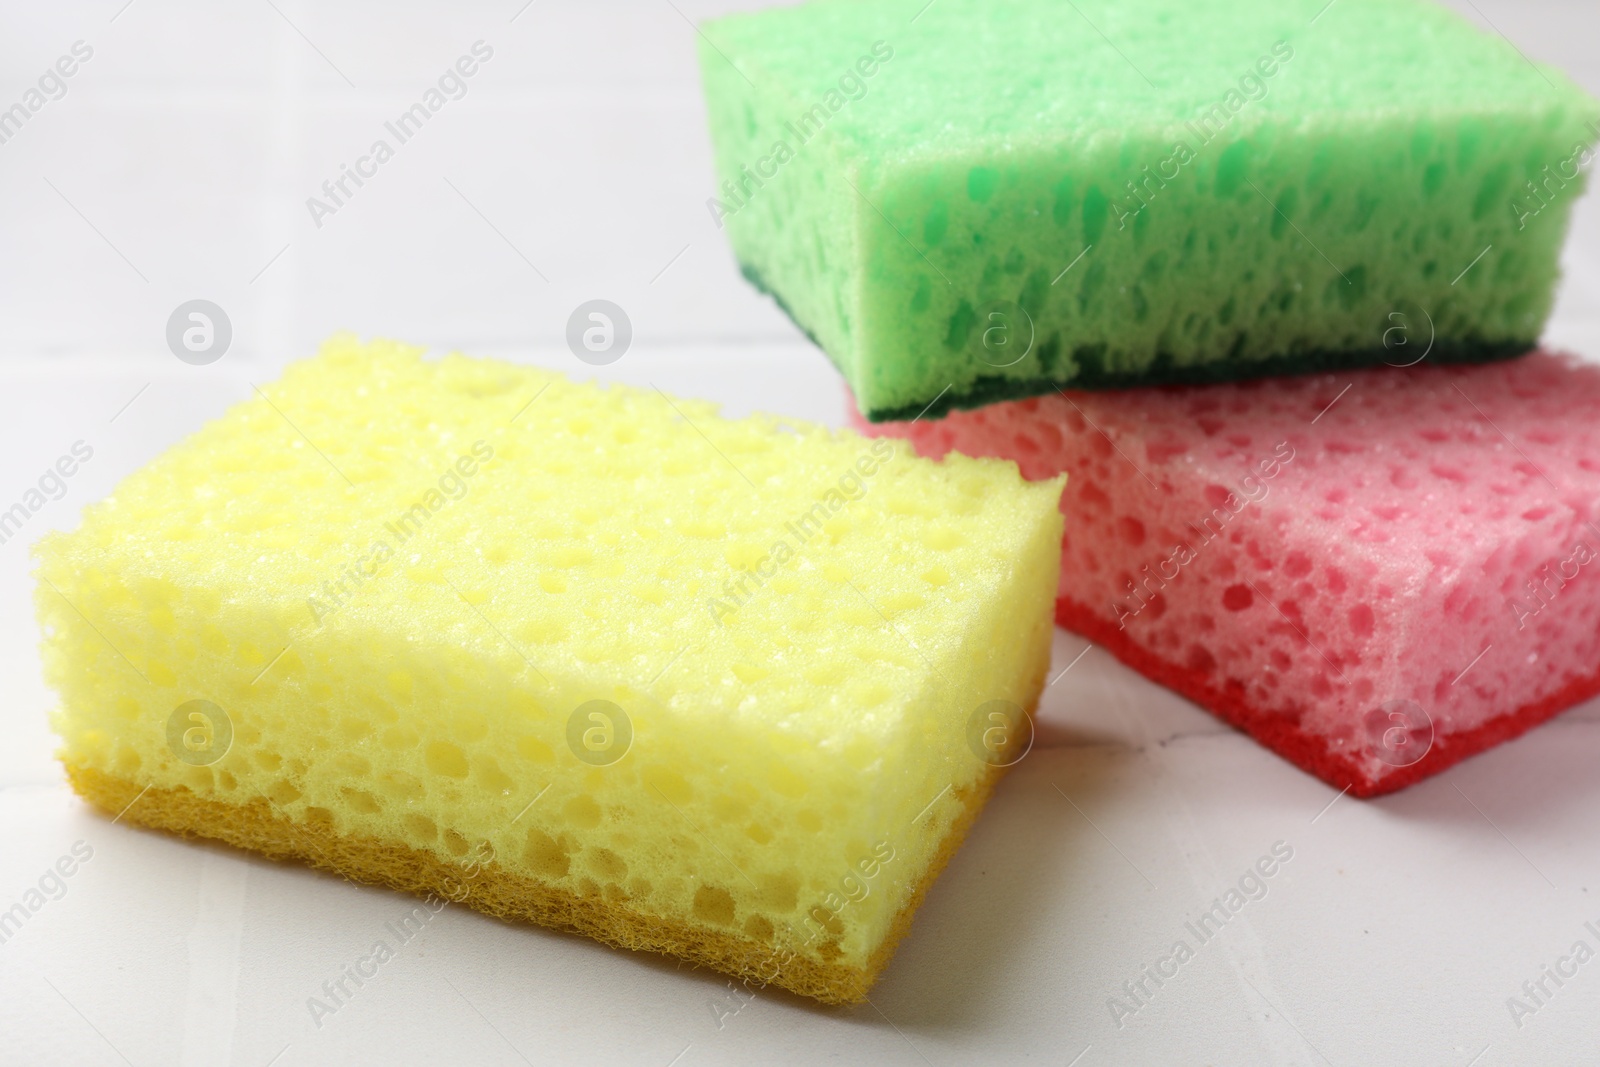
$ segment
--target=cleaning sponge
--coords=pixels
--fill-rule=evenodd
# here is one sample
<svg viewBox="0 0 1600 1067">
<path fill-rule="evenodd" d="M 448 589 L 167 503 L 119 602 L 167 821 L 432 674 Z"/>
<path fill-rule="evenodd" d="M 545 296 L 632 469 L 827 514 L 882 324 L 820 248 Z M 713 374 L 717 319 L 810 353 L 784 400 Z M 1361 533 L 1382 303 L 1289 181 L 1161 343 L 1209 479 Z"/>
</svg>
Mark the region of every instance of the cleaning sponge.
<svg viewBox="0 0 1600 1067">
<path fill-rule="evenodd" d="M 910 437 L 925 455 L 964 454 L 1014 457 L 1029 478 L 1070 474 L 1057 619 L 1152 678 L 1186 695 L 1331 784 L 1365 796 L 1392 791 L 1507 739 L 1600 690 L 1600 368 L 1546 353 L 1480 368 L 1418 366 L 1215 386 L 1062 394 L 879 429 Z"/>
<path fill-rule="evenodd" d="M 728 17 L 706 25 L 701 50 L 719 185 L 708 206 L 753 282 L 769 291 L 840 367 L 868 419 L 888 419 L 1077 387 L 1223 379 L 1380 361 L 1391 312 L 1427 306 L 1437 326 L 1433 360 L 1479 360 L 1531 349 L 1550 308 L 1570 205 L 1584 185 L 1600 108 L 1558 72 L 1526 62 L 1511 45 L 1426 0 L 1306 0 L 1087 0 L 1064 6 L 1049 0 L 816 0 L 801 6 Z"/>
<path fill-rule="evenodd" d="M 78 791 L 124 820 L 213 838 L 634 948 L 655 949 L 832 1002 L 862 997 L 927 886 L 978 810 L 1039 692 L 1049 653 L 1060 531 L 1059 484 L 1025 484 L 1008 461 L 929 462 L 892 443 L 761 417 L 727 422 L 708 405 L 647 390 L 582 386 L 539 370 L 341 338 L 128 479 L 71 534 L 51 535 L 37 548 L 45 672 L 60 694 L 61 757 Z M 1001 743 L 973 745 L 971 721 L 1004 708 Z"/>
</svg>

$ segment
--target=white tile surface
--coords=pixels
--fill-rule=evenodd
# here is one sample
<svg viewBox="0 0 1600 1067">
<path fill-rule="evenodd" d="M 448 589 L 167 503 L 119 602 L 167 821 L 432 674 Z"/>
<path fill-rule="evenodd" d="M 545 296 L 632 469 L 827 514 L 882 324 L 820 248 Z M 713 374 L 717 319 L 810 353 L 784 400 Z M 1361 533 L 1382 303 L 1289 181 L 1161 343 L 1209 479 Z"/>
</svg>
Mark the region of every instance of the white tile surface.
<svg viewBox="0 0 1600 1067">
<path fill-rule="evenodd" d="M 1600 922 L 1600 855 L 1592 846 L 1600 793 L 1600 704 L 1593 703 L 1401 795 L 1366 804 L 1343 798 L 1093 649 L 1047 693 L 1038 749 L 1009 778 L 928 902 L 867 1008 L 830 1012 L 769 992 L 736 1011 L 722 977 L 448 909 L 320 1030 L 304 1001 L 411 903 L 398 895 L 130 828 L 86 811 L 58 782 L 36 653 L 25 542 L 73 521 L 80 507 L 338 327 L 578 369 L 560 342 L 571 307 L 596 295 L 622 303 L 636 324 L 635 348 L 605 376 L 723 400 L 734 414 L 758 408 L 837 423 L 844 409 L 837 376 L 772 305 L 746 287 L 703 207 L 711 173 L 690 28 L 668 0 L 456 4 L 149 1 L 90 5 L 8 5 L 0 46 L 0 100 L 10 100 L 78 38 L 96 55 L 0 155 L 0 499 L 12 499 L 79 438 L 96 456 L 0 555 L 0 908 L 8 907 L 79 839 L 95 855 L 0 954 L 0 1059 L 8 1063 L 616 1063 L 645 1065 L 737 1063 L 1496 1064 L 1592 1063 L 1600 962 L 1589 963 L 1518 1029 L 1505 1000 Z M 496 52 L 454 101 L 319 230 L 302 202 L 477 39 Z M 1593 0 L 1457 0 L 1456 6 L 1600 92 Z M 1268 890 L 1118 1028 L 1106 1003 L 1276 841 L 1295 850 Z M 1581 204 L 1550 341 L 1600 358 L 1600 206 Z M 222 303 L 236 327 L 231 355 L 208 369 L 177 365 L 163 346 L 167 313 L 194 295 Z M 1085 643 L 1059 633 L 1055 669 L 1071 664 Z M 693 19 L 714 6 L 673 0 Z"/>
</svg>

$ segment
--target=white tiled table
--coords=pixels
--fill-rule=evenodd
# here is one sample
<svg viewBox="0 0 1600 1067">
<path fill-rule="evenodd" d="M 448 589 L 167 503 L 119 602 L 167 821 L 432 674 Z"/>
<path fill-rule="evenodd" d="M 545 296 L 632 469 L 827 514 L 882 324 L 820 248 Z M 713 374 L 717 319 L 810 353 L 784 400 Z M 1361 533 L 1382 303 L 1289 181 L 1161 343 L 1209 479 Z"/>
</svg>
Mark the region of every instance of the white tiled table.
<svg viewBox="0 0 1600 1067">
<path fill-rule="evenodd" d="M 448 908 L 320 1029 L 305 1002 L 411 904 L 398 895 L 132 829 L 89 812 L 59 782 L 35 648 L 25 542 L 74 520 L 79 508 L 337 327 L 581 370 L 560 341 L 569 310 L 596 295 L 622 303 L 636 324 L 634 349 L 605 376 L 837 424 L 844 414 L 838 378 L 770 304 L 746 288 L 707 212 L 709 161 L 690 28 L 668 0 L 455 4 L 149 0 L 7 6 L 0 28 L 0 100 L 7 103 L 80 38 L 95 50 L 68 87 L 0 151 L 0 497 L 10 503 L 77 439 L 95 456 L 0 554 L 0 910 L 81 840 L 93 853 L 19 934 L 0 946 L 0 1060 L 8 1064 L 617 1063 L 657 1067 L 724 1063 L 1483 1064 L 1595 1062 L 1600 962 L 1590 962 L 1519 1028 L 1505 1002 L 1600 922 L 1600 704 L 1579 707 L 1522 739 L 1386 800 L 1357 803 L 1332 791 L 1093 649 L 1046 693 L 1039 745 L 1008 779 L 939 883 L 867 1007 L 830 1012 L 773 992 L 744 1004 L 718 975 Z M 317 230 L 302 202 L 478 39 L 495 49 L 468 89 Z M 1591 0 L 1460 0 L 1460 8 L 1600 91 L 1600 19 Z M 1118 1027 L 1106 1002 L 1186 933 L 1188 923 L 1278 841 L 1294 852 L 1256 900 Z M 1600 206 L 1581 204 L 1551 342 L 1600 358 Z M 180 365 L 163 346 L 167 313 L 196 295 L 224 305 L 236 330 L 229 357 L 207 369 Z M 1055 669 L 1072 664 L 1085 642 L 1059 632 Z M 683 0 L 689 18 L 715 13 Z"/>
</svg>

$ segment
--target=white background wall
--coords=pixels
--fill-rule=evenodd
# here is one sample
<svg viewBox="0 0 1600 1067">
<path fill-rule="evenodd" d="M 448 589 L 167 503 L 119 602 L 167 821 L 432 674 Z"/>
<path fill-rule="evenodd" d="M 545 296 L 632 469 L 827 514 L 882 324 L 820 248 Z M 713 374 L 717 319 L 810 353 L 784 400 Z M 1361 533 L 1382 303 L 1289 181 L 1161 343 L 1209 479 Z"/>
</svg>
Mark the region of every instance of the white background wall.
<svg viewBox="0 0 1600 1067">
<path fill-rule="evenodd" d="M 1600 706 L 1578 708 L 1521 740 L 1383 802 L 1336 801 L 1332 791 L 1094 650 L 1045 695 L 1040 748 L 1013 774 L 932 896 L 869 1008 L 834 1014 L 768 994 L 717 1027 L 723 980 L 542 931 L 514 930 L 452 908 L 329 1028 L 309 1028 L 302 1001 L 410 903 L 312 874 L 141 833 L 88 814 L 60 786 L 36 655 L 27 546 L 164 448 L 338 328 L 543 363 L 588 377 L 561 340 L 569 311 L 594 296 L 616 300 L 634 320 L 634 348 L 604 375 L 829 422 L 843 413 L 838 377 L 772 304 L 746 287 L 705 209 L 711 169 L 690 24 L 732 6 L 692 0 L 306 3 L 295 0 L 142 0 L 60 4 L 0 1 L 0 108 L 10 103 L 79 38 L 95 49 L 67 91 L 0 149 L 0 502 L 11 502 L 77 439 L 96 456 L 0 555 L 0 908 L 78 837 L 98 849 L 67 895 L 0 952 L 0 1061 L 141 1063 L 532 1062 L 892 1062 L 1180 1063 L 1495 1064 L 1592 1062 L 1598 962 L 1520 1031 L 1503 1004 L 1600 916 L 1594 822 L 1600 803 Z M 1183 931 L 1181 926 L 1279 837 L 1298 852 L 1267 898 L 1125 1030 L 1110 1027 L 1104 999 Z M 1600 14 L 1594 0 L 1451 0 L 1470 20 L 1497 27 L 1531 56 L 1560 65 L 1600 96 Z M 496 50 L 471 85 L 319 230 L 303 203 L 479 38 Z M 1550 341 L 1600 358 L 1600 212 L 1592 195 L 1581 205 Z M 168 313 L 194 296 L 225 307 L 236 331 L 229 355 L 209 368 L 179 364 L 164 344 Z M 1084 642 L 1058 633 L 1056 671 L 1075 662 Z"/>
</svg>

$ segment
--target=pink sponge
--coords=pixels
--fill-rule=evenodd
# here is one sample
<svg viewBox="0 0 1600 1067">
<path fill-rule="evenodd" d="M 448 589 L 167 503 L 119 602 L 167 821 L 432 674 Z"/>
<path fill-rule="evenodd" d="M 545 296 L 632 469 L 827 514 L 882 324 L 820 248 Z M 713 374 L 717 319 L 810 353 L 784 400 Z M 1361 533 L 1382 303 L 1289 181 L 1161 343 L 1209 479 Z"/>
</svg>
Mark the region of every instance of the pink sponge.
<svg viewBox="0 0 1600 1067">
<path fill-rule="evenodd" d="M 1394 368 L 1213 386 L 1067 394 L 999 404 L 933 421 L 860 425 L 867 431 L 907 437 L 924 453 L 1011 457 L 1031 479 L 1070 473 L 1057 618 L 1154 680 L 1177 690 L 1315 775 L 1364 797 L 1398 789 L 1515 735 L 1600 690 L 1600 528 L 1592 521 L 1600 498 L 1600 368 L 1543 353 L 1496 365 Z"/>
</svg>

